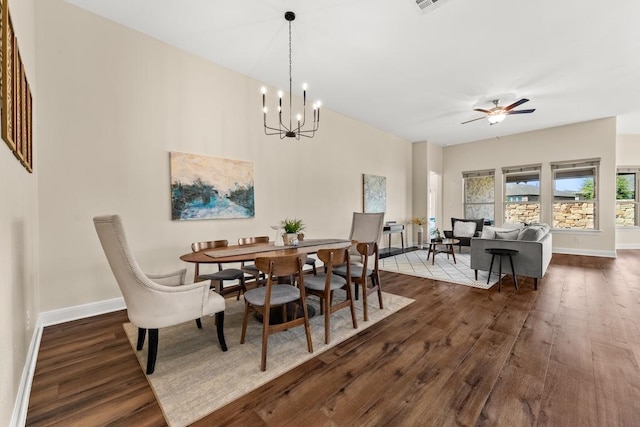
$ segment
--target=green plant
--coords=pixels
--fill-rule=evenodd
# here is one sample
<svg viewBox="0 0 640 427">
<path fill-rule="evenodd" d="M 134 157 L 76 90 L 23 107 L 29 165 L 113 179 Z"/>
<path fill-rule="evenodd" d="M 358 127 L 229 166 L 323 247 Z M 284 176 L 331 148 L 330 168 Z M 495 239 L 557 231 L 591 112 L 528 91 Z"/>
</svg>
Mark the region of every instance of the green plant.
<svg viewBox="0 0 640 427">
<path fill-rule="evenodd" d="M 287 218 L 281 222 L 283 228 L 286 233 L 298 233 L 303 230 L 304 230 L 305 226 L 302 220 L 300 219 L 295 218 L 291 219 Z"/>
</svg>

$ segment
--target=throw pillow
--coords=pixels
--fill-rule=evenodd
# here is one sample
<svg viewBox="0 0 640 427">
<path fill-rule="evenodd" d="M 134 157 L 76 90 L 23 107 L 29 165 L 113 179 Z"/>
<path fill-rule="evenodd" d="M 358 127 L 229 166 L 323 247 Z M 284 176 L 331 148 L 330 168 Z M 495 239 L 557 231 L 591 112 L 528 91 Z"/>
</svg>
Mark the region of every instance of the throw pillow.
<svg viewBox="0 0 640 427">
<path fill-rule="evenodd" d="M 528 241 L 537 241 L 541 239 L 548 232 L 543 226 L 539 226 L 530 226 L 523 229 L 518 236 L 517 240 Z"/>
<path fill-rule="evenodd" d="M 482 231 L 481 238 L 484 239 L 494 239 L 495 235 L 496 227 L 492 226 L 484 226 Z"/>
<path fill-rule="evenodd" d="M 456 237 L 464 237 L 469 238 L 474 236 L 476 228 L 475 222 L 458 221 L 454 223 L 453 236 Z"/>
<path fill-rule="evenodd" d="M 518 239 L 518 238 L 520 231 L 519 229 L 513 229 L 515 230 L 503 231 L 496 231 L 495 234 L 495 239 L 500 240 L 514 240 Z"/>
</svg>

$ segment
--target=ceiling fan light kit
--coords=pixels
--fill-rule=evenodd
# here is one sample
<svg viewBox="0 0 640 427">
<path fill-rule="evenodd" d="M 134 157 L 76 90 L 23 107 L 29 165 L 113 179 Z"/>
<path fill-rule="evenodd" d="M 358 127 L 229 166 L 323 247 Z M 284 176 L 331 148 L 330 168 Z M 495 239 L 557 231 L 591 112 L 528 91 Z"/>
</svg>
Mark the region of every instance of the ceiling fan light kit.
<svg viewBox="0 0 640 427">
<path fill-rule="evenodd" d="M 281 91 L 278 92 L 279 99 L 278 108 L 278 128 L 272 127 L 267 125 L 267 114 L 268 110 L 266 104 L 266 87 L 262 87 L 263 124 L 266 135 L 277 135 L 282 139 L 286 137 L 290 138 L 294 138 L 298 140 L 302 137 L 312 138 L 319 127 L 320 111 L 321 104 L 319 101 L 313 104 L 313 123 L 310 129 L 303 129 L 306 123 L 306 96 L 307 84 L 303 82 L 303 97 L 302 114 L 298 113 L 296 117 L 297 126 L 294 126 L 292 116 L 293 112 L 292 95 L 292 51 L 291 46 L 292 42 L 291 31 L 291 23 L 296 17 L 295 13 L 291 11 L 286 11 L 284 17 L 289 25 L 289 121 L 288 126 L 283 122 L 282 113 L 282 100 L 284 93 Z"/>
<path fill-rule="evenodd" d="M 486 117 L 489 123 L 491 125 L 497 124 L 503 121 L 507 115 L 518 114 L 524 114 L 533 113 L 536 109 L 516 110 L 513 109 L 524 103 L 529 101 L 529 99 L 523 98 L 505 107 L 499 106 L 499 99 L 495 99 L 492 101 L 494 105 L 490 110 L 477 108 L 474 111 L 485 113 L 485 117 L 481 117 L 460 123 L 464 124 L 483 119 Z"/>
</svg>

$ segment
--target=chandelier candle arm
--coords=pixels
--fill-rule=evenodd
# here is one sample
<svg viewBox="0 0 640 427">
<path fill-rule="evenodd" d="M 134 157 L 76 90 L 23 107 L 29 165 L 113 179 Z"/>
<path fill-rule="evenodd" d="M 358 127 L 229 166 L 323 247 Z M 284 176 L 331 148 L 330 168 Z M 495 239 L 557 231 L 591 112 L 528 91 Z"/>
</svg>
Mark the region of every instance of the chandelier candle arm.
<svg viewBox="0 0 640 427">
<path fill-rule="evenodd" d="M 295 138 L 299 140 L 301 136 L 312 138 L 319 127 L 320 109 L 320 102 L 313 103 L 313 124 L 311 129 L 304 129 L 306 122 L 306 94 L 308 87 L 306 83 L 302 84 L 303 94 L 303 110 L 301 114 L 299 112 L 296 116 L 297 127 L 293 128 L 293 107 L 292 84 L 292 48 L 291 23 L 295 18 L 295 12 L 287 11 L 284 16 L 289 24 L 289 125 L 287 126 L 282 119 L 282 99 L 284 95 L 282 91 L 278 91 L 278 129 L 267 125 L 267 115 L 268 109 L 266 105 L 266 87 L 261 88 L 263 107 L 263 122 L 264 130 L 266 135 L 279 135 L 281 139 L 288 137 Z"/>
</svg>

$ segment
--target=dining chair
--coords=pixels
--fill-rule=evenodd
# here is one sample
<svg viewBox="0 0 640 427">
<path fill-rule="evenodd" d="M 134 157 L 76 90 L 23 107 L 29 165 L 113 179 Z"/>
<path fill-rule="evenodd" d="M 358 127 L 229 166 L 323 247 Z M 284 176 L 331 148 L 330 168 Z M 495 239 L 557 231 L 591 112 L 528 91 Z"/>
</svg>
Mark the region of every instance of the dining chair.
<svg viewBox="0 0 640 427">
<path fill-rule="evenodd" d="M 360 242 L 379 242 L 382 235 L 384 224 L 384 213 L 367 213 L 353 212 L 351 229 L 349 237 L 350 240 Z M 355 244 L 350 251 L 352 257 L 352 261 L 359 259 L 360 255 L 357 251 Z"/>
<path fill-rule="evenodd" d="M 261 370 L 266 371 L 266 365 L 268 342 L 269 335 L 279 331 L 286 330 L 299 325 L 304 325 L 308 350 L 311 354 L 313 350 L 305 292 L 303 269 L 305 254 L 268 257 L 259 257 L 255 259 L 255 264 L 260 271 L 265 273 L 267 278 L 265 286 L 248 290 L 244 295 L 245 307 L 240 343 L 244 345 L 249 315 L 252 311 L 262 314 L 262 341 Z M 298 280 L 298 287 L 288 284 L 278 284 L 277 280 L 278 276 L 291 276 Z M 282 323 L 270 324 L 271 308 L 281 310 L 282 316 Z M 294 304 L 292 317 L 289 321 L 287 311 L 287 304 Z M 298 306 L 302 306 L 303 318 L 297 318 Z"/>
<path fill-rule="evenodd" d="M 239 300 L 240 294 L 246 291 L 244 276 L 244 272 L 240 269 L 236 268 L 223 268 L 221 263 L 217 263 L 218 267 L 218 271 L 213 273 L 201 274 L 199 263 L 195 263 L 195 277 L 194 281 L 211 280 L 212 286 L 214 281 L 218 283 L 216 288 L 218 293 L 223 296 L 233 292 L 237 291 L 237 299 Z M 216 240 L 214 241 L 205 241 L 192 243 L 191 248 L 193 252 L 198 252 L 204 250 L 218 248 L 223 248 L 228 246 L 228 240 Z M 238 284 L 224 288 L 224 281 L 231 281 L 238 280 Z"/>
<path fill-rule="evenodd" d="M 362 264 L 351 264 L 349 273 L 347 266 L 342 266 L 334 270 L 335 274 L 344 277 L 350 275 L 351 279 L 355 285 L 355 299 L 358 300 L 358 285 L 362 288 L 364 321 L 368 321 L 368 313 L 367 294 L 377 291 L 380 309 L 383 309 L 382 295 L 379 271 L 379 251 L 377 242 L 369 242 L 367 243 L 356 243 L 356 250 L 362 260 Z M 373 266 L 369 268 L 370 258 L 373 258 Z"/>
<path fill-rule="evenodd" d="M 257 287 L 263 284 L 265 280 L 264 273 L 260 272 L 254 263 L 241 262 L 241 270 L 245 273 L 253 277 Z M 240 246 L 263 243 L 269 243 L 269 236 L 260 236 L 256 237 L 247 237 L 238 239 L 238 245 Z"/>
<path fill-rule="evenodd" d="M 149 332 L 148 352 L 146 374 L 150 375 L 154 372 L 157 355 L 160 328 L 172 326 L 192 320 L 196 320 L 199 326 L 200 317 L 215 314 L 218 340 L 222 351 L 227 351 L 223 332 L 225 299 L 210 289 L 210 283 L 206 281 L 190 284 L 184 284 L 186 269 L 167 274 L 144 274 L 129 249 L 120 217 L 115 215 L 93 217 L 93 222 L 101 244 L 109 264 L 124 298 L 129 320 L 138 328 L 137 351 L 142 350 L 148 329 Z"/>
<path fill-rule="evenodd" d="M 341 309 L 350 307 L 353 327 L 357 329 L 357 323 L 351 279 L 351 275 L 349 257 L 349 248 L 341 248 L 339 249 L 320 249 L 317 253 L 318 258 L 324 263 L 325 272 L 315 276 L 311 276 L 304 280 L 304 284 L 306 289 L 307 295 L 314 295 L 319 297 L 321 310 L 324 315 L 325 339 L 325 343 L 329 345 L 330 337 L 330 320 L 331 314 Z M 334 298 L 334 290 L 345 289 L 347 298 L 343 301 L 335 303 Z M 346 275 L 343 277 L 333 274 L 334 267 L 344 265 L 346 269 Z"/>
</svg>

